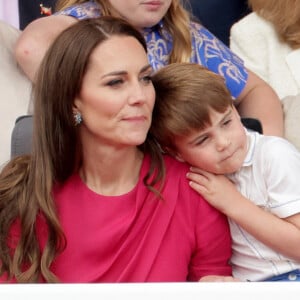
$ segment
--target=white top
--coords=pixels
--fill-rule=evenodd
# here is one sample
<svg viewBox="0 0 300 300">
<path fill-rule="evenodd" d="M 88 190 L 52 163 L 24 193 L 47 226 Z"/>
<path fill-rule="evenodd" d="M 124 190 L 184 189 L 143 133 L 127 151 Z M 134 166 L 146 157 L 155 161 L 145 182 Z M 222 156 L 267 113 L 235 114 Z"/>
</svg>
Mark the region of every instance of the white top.
<svg viewBox="0 0 300 300">
<path fill-rule="evenodd" d="M 230 179 L 234 182 L 241 193 L 255 204 L 281 218 L 285 218 L 300 212 L 300 153 L 294 146 L 284 139 L 278 137 L 266 136 L 253 132 L 247 131 L 249 149 L 243 165 L 239 172 L 229 175 Z M 300 267 L 300 263 L 286 257 L 268 247 L 257 240 L 235 223 L 229 220 L 233 244 L 233 253 L 231 261 L 233 266 L 233 276 L 243 280 L 258 281 L 296 269 Z"/>
<path fill-rule="evenodd" d="M 243 18 L 232 26 L 230 34 L 230 48 L 244 60 L 245 64 L 248 68 L 270 84 L 272 88 L 276 91 L 280 99 L 290 95 L 297 95 L 300 91 L 300 49 L 294 50 L 287 45 L 279 41 L 278 37 L 271 23 L 263 19 L 253 12 Z"/>
</svg>

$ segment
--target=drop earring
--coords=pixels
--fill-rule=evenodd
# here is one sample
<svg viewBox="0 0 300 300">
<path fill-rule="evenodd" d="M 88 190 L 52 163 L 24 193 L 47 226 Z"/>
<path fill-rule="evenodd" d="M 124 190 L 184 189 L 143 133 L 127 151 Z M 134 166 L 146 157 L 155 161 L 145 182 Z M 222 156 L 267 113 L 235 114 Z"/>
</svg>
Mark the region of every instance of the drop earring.
<svg viewBox="0 0 300 300">
<path fill-rule="evenodd" d="M 75 127 L 76 126 L 77 126 L 82 123 L 82 116 L 80 112 L 74 112 L 73 116 L 74 116 Z"/>
</svg>

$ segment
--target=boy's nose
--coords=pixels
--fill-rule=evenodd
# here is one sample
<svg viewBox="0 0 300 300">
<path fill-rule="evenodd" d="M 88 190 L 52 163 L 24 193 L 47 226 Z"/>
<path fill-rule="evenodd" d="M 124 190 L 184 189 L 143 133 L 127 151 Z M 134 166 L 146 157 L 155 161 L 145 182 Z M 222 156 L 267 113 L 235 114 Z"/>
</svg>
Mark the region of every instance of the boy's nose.
<svg viewBox="0 0 300 300">
<path fill-rule="evenodd" d="M 218 138 L 217 143 L 217 149 L 218 151 L 222 151 L 227 148 L 230 144 L 230 140 L 226 137 L 222 136 L 223 137 Z"/>
</svg>

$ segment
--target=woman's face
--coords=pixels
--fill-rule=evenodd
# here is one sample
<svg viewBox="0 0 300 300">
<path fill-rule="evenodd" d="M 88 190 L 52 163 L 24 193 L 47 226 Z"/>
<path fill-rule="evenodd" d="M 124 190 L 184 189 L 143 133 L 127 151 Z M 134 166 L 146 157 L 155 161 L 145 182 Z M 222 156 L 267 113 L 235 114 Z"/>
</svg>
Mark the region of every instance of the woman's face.
<svg viewBox="0 0 300 300">
<path fill-rule="evenodd" d="M 74 103 L 74 110 L 81 113 L 83 121 L 80 125 L 80 130 L 83 146 L 88 145 L 89 141 L 93 146 L 97 140 L 99 145 L 106 145 L 119 148 L 131 145 L 139 145 L 144 142 L 151 123 L 152 114 L 155 98 L 155 91 L 150 78 L 152 73 L 152 69 L 148 62 L 146 52 L 140 43 L 134 37 L 120 36 L 113 36 L 95 48 L 91 55 L 87 71 L 84 77 L 80 93 Z"/>
<path fill-rule="evenodd" d="M 171 4 L 172 0 L 108 0 L 111 5 L 114 9 L 122 18 L 126 20 L 138 29 L 141 29 L 154 26 L 164 17 L 169 8 Z"/>
</svg>

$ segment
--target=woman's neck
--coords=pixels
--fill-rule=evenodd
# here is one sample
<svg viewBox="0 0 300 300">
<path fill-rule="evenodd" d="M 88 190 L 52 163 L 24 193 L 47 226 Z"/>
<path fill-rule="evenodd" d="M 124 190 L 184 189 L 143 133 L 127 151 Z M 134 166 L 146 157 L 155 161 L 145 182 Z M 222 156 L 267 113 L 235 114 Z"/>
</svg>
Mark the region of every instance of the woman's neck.
<svg viewBox="0 0 300 300">
<path fill-rule="evenodd" d="M 131 150 L 116 151 L 106 154 L 102 154 L 92 158 L 88 156 L 84 160 L 79 172 L 80 176 L 87 186 L 96 193 L 109 196 L 115 196 L 127 193 L 133 189 L 136 185 L 138 183 L 140 171 L 143 159 L 143 153 L 136 148 L 129 149 Z"/>
</svg>

